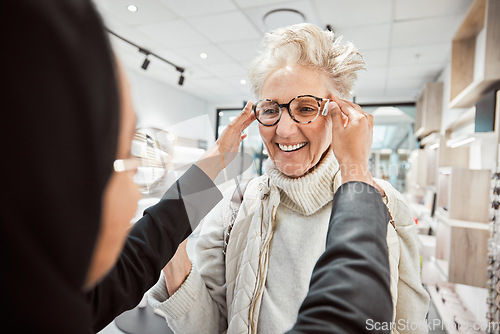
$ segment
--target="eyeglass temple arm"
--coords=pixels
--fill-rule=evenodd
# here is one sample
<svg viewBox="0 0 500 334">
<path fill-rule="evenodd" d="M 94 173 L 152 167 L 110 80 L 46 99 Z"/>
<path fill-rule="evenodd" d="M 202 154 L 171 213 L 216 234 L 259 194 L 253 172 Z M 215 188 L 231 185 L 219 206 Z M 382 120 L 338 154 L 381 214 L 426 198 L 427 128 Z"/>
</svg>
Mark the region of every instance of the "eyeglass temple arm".
<svg viewBox="0 0 500 334">
<path fill-rule="evenodd" d="M 326 99 L 326 102 L 321 113 L 322 116 L 326 116 L 328 113 L 328 107 L 330 100 L 328 99 Z"/>
<path fill-rule="evenodd" d="M 128 159 L 119 159 L 115 160 L 113 166 L 115 171 L 117 172 L 121 172 L 130 170 L 134 170 L 140 166 L 140 162 L 136 159 L 134 158 L 130 158 Z"/>
</svg>

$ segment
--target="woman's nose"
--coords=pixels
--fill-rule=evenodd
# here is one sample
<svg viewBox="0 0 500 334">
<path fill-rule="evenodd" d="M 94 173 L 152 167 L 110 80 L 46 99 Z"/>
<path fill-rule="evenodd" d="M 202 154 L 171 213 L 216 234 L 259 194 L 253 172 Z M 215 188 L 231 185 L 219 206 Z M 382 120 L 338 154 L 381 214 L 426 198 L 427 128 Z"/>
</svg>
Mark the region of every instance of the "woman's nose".
<svg viewBox="0 0 500 334">
<path fill-rule="evenodd" d="M 276 134 L 282 138 L 288 138 L 295 134 L 297 131 L 297 127 L 298 123 L 293 120 L 290 115 L 287 109 L 283 108 L 281 117 L 279 122 L 278 122 L 276 130 Z"/>
</svg>

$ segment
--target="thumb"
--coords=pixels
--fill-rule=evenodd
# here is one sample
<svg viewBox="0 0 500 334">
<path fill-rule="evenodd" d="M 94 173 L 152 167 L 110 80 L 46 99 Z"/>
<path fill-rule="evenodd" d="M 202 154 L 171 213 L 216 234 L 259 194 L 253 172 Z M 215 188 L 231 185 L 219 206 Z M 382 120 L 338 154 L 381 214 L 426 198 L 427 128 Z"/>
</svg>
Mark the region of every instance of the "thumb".
<svg viewBox="0 0 500 334">
<path fill-rule="evenodd" d="M 344 124 L 342 111 L 337 103 L 333 101 L 330 101 L 329 104 L 330 113 L 332 118 L 332 125 L 333 131 L 339 131 L 344 130 Z"/>
</svg>

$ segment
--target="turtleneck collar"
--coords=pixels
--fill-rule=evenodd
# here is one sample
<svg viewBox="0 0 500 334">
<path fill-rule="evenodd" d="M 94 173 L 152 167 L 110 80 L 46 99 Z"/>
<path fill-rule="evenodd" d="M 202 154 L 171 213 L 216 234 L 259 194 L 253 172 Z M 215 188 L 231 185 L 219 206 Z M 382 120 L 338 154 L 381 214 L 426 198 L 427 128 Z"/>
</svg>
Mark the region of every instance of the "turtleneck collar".
<svg viewBox="0 0 500 334">
<path fill-rule="evenodd" d="M 268 159 L 265 166 L 266 173 L 269 177 L 272 184 L 279 188 L 281 200 L 280 203 L 290 209 L 307 216 L 313 214 L 323 207 L 333 199 L 334 191 L 337 188 L 333 182 L 340 182 L 340 177 L 335 175 L 338 170 L 338 164 L 332 150 L 330 148 L 329 151 L 312 171 L 298 178 L 291 178 L 280 172 L 272 161 Z"/>
</svg>

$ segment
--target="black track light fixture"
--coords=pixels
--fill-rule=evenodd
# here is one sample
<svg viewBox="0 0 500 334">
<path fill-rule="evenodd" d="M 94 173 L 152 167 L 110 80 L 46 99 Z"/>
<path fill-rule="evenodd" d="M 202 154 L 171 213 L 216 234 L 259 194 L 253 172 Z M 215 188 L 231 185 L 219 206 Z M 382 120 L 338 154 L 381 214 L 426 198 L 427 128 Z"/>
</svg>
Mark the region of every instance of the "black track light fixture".
<svg viewBox="0 0 500 334">
<path fill-rule="evenodd" d="M 178 81 L 178 85 L 181 86 L 183 85 L 185 77 L 184 79 L 184 68 L 178 67 L 176 67 L 176 69 L 179 73 L 180 71 L 180 76 Z"/>
<path fill-rule="evenodd" d="M 141 67 L 143 70 L 147 70 L 148 67 L 150 63 L 149 55 L 150 57 L 151 53 L 149 50 L 148 50 L 141 48 L 139 48 L 139 52 L 145 54 L 145 58 L 141 66 Z"/>
<path fill-rule="evenodd" d="M 143 70 L 147 70 L 148 67 L 150 63 L 150 61 L 148 57 L 149 56 L 146 56 L 143 62 L 141 67 Z"/>
<path fill-rule="evenodd" d="M 183 67 L 178 66 L 171 62 L 146 49 L 145 49 L 130 41 L 108 29 L 106 30 L 112 35 L 133 46 L 137 48 L 138 48 L 139 52 L 144 54 L 145 58 L 141 66 L 142 70 L 147 70 L 151 60 L 150 61 L 150 56 L 153 56 L 158 59 L 174 67 L 180 73 L 180 77 L 178 81 L 178 85 L 182 86 L 184 82 L 184 76 L 183 74 L 185 70 Z"/>
</svg>

